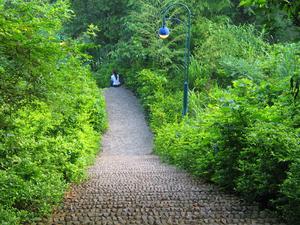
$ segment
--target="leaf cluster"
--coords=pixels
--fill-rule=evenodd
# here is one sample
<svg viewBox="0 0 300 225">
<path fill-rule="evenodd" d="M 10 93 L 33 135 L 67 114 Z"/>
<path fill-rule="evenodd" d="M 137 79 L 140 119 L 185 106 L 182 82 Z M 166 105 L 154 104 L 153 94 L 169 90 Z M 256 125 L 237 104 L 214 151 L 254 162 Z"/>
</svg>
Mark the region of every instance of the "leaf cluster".
<svg viewBox="0 0 300 225">
<path fill-rule="evenodd" d="M 63 22 L 69 18 L 69 8 L 65 1 L 57 1 L 51 5 L 41 0 L 24 1 L 20 0 L 0 2 L 0 106 L 0 224 L 9 224 L 33 223 L 51 212 L 53 206 L 59 203 L 69 182 L 83 180 L 86 166 L 92 161 L 99 148 L 99 133 L 103 131 L 106 127 L 104 100 L 101 96 L 88 68 L 81 65 L 88 57 L 80 52 L 79 43 L 71 40 L 61 41 L 58 36 L 62 28 Z"/>
</svg>

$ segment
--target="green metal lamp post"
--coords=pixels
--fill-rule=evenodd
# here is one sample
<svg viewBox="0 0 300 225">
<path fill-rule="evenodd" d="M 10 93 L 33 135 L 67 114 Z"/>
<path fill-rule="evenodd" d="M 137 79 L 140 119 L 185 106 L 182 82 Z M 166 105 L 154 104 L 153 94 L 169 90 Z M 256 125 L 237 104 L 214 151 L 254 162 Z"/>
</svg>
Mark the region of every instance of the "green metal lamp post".
<svg viewBox="0 0 300 225">
<path fill-rule="evenodd" d="M 186 23 L 187 28 L 186 35 L 185 51 L 184 58 L 185 73 L 184 76 L 184 89 L 183 104 L 183 108 L 182 115 L 184 116 L 187 114 L 188 110 L 188 84 L 189 72 L 190 56 L 190 52 L 191 22 L 191 12 L 187 5 L 186 5 L 182 3 L 173 3 L 165 8 L 162 12 L 163 18 L 162 16 L 163 20 L 162 26 L 159 30 L 159 34 L 160 38 L 165 39 L 169 36 L 170 32 L 169 30 L 166 26 L 166 17 L 170 10 L 176 7 L 181 7 L 185 9 L 187 11 L 188 15 L 188 19 Z"/>
</svg>

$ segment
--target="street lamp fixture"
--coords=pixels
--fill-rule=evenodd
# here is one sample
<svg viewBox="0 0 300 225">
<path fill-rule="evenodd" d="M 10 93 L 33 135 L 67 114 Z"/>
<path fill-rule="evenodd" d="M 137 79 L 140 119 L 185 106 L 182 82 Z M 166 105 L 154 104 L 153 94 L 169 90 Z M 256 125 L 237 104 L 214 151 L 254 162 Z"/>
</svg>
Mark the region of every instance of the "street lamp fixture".
<svg viewBox="0 0 300 225">
<path fill-rule="evenodd" d="M 170 33 L 168 28 L 164 25 L 164 26 L 159 29 L 159 37 L 162 39 L 166 39 L 169 35 Z"/>
<path fill-rule="evenodd" d="M 183 99 L 183 108 L 182 115 L 184 116 L 187 114 L 188 110 L 188 82 L 189 74 L 190 54 L 190 48 L 191 18 L 191 12 L 187 5 L 186 5 L 182 3 L 173 3 L 166 7 L 162 12 L 162 18 L 163 20 L 162 27 L 160 28 L 158 33 L 160 38 L 165 39 L 169 36 L 170 32 L 168 28 L 166 26 L 166 17 L 170 10 L 176 7 L 181 7 L 185 9 L 188 15 L 188 19 L 186 23 L 187 30 L 186 31 L 186 41 L 185 45 L 184 64 L 185 69 L 184 80 L 184 87 L 183 94 L 184 92 Z"/>
</svg>

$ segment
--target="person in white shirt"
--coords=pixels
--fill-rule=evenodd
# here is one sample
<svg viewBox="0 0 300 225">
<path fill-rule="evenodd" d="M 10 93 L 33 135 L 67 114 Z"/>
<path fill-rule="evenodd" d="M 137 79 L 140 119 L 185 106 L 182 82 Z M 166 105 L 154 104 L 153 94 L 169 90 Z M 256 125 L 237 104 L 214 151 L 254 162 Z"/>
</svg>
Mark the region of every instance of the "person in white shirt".
<svg viewBox="0 0 300 225">
<path fill-rule="evenodd" d="M 119 74 L 117 74 L 117 73 L 114 69 L 111 76 L 111 86 L 114 87 L 119 87 L 121 85 L 120 81 Z"/>
</svg>

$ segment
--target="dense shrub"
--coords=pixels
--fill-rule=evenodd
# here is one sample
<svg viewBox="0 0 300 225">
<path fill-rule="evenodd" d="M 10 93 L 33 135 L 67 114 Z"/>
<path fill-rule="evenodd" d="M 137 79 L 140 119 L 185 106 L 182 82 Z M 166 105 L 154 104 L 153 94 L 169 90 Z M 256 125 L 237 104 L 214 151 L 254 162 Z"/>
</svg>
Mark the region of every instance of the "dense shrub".
<svg viewBox="0 0 300 225">
<path fill-rule="evenodd" d="M 142 104 L 148 113 L 149 113 L 150 107 L 151 104 L 157 101 L 157 97 L 156 93 L 164 92 L 163 91 L 167 81 L 165 77 L 166 76 L 160 75 L 149 70 L 142 70 L 137 76 L 135 80 L 136 81 L 137 93 L 140 99 Z"/>
<path fill-rule="evenodd" d="M 259 201 L 264 207 L 275 208 L 287 219 L 293 224 L 297 224 L 295 220 L 299 214 L 299 177 L 295 169 L 299 164 L 299 131 L 291 126 L 293 117 L 289 117 L 288 106 L 283 107 L 277 103 L 269 107 L 267 102 L 259 102 L 259 97 L 263 89 L 253 84 L 250 80 L 243 79 L 234 82 L 233 88 L 225 90 L 214 88 L 210 94 L 211 100 L 206 108 L 196 113 L 194 117 L 187 118 L 179 123 L 167 123 L 156 130 L 155 145 L 155 151 L 165 159 L 189 171 L 197 176 L 210 180 L 229 190 L 235 190 L 249 200 Z"/>
<path fill-rule="evenodd" d="M 155 137 L 155 152 L 160 155 L 163 159 L 175 164 L 180 167 L 185 169 L 197 176 L 201 177 L 208 180 L 212 175 L 212 164 L 216 146 L 214 144 L 219 136 L 218 133 L 214 133 L 210 130 L 206 130 L 205 128 L 200 126 L 194 121 L 183 121 L 180 123 L 170 123 L 158 129 L 157 133 Z"/>
<path fill-rule="evenodd" d="M 236 181 L 237 182 L 236 187 L 238 191 L 244 193 L 251 198 L 257 198 L 261 200 L 265 198 L 275 198 L 279 195 L 280 186 L 287 177 L 287 171 L 291 163 L 294 159 L 295 152 L 299 152 L 299 141 L 297 136 L 292 129 L 281 123 L 275 122 L 266 122 L 258 121 L 246 130 L 247 135 L 245 137 L 246 147 L 241 150 L 238 168 L 242 175 L 238 177 Z"/>
<path fill-rule="evenodd" d="M 76 44 L 72 40 L 60 41 L 57 37 L 57 33 L 61 30 L 62 22 L 68 18 L 68 7 L 64 1 L 58 1 L 54 4 L 48 4 L 41 0 L 25 1 L 18 0 L 16 1 L 0 1 L 0 21 L 1 25 L 0 40 L 0 71 L 1 75 L 0 86 L 0 216 L 0 224 L 17 224 L 26 222 L 31 223 L 37 219 L 51 212 L 52 207 L 60 201 L 69 182 L 79 181 L 84 178 L 85 169 L 92 161 L 99 148 L 99 135 L 106 127 L 104 101 L 88 68 L 81 65 L 86 56 L 80 53 Z"/>
<path fill-rule="evenodd" d="M 293 163 L 290 165 L 290 169 L 288 173 L 287 174 L 287 179 L 285 179 L 283 184 L 281 186 L 281 193 L 283 194 L 284 198 L 276 200 L 279 206 L 278 207 L 284 216 L 284 217 L 289 219 L 287 220 L 292 224 L 298 224 L 299 222 L 300 208 L 300 177 L 299 172 L 300 166 L 299 153 L 296 153 L 296 154 L 293 159 Z M 299 146 L 299 141 L 298 144 Z"/>
</svg>

